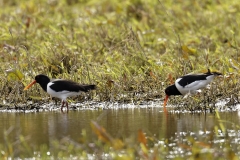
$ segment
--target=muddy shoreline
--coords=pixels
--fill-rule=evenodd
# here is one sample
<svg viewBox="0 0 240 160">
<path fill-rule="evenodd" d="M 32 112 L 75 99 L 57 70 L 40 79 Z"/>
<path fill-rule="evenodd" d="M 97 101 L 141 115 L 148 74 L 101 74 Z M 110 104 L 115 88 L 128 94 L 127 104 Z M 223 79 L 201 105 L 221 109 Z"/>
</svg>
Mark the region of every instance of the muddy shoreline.
<svg viewBox="0 0 240 160">
<path fill-rule="evenodd" d="M 141 108 L 145 108 L 149 109 L 157 107 L 158 108 L 162 108 L 163 104 L 162 100 L 153 100 L 151 101 L 143 101 L 138 103 L 134 103 L 112 102 L 103 102 L 91 101 L 81 102 L 73 103 L 75 102 L 70 103 L 69 107 L 69 111 L 74 111 L 87 109 L 88 110 L 94 110 L 101 109 L 99 110 L 110 109 L 124 109 Z M 32 112 L 51 111 L 61 111 L 61 103 L 59 102 L 47 102 L 43 101 L 39 102 L 28 101 L 27 103 L 11 104 L 10 103 L 6 104 L 0 104 L 0 112 Z M 177 105 L 172 105 L 170 103 L 167 107 L 169 112 L 172 113 L 187 113 L 185 112 L 194 113 L 199 113 L 210 112 L 210 108 L 205 111 L 201 109 L 192 111 L 190 110 L 185 106 L 187 104 Z M 231 106 L 227 105 L 226 101 L 222 101 L 215 104 L 215 109 L 222 112 L 228 111 L 238 111 L 240 107 L 240 104 L 236 104 L 232 105 Z M 64 106 L 63 111 L 66 111 L 66 108 Z"/>
</svg>

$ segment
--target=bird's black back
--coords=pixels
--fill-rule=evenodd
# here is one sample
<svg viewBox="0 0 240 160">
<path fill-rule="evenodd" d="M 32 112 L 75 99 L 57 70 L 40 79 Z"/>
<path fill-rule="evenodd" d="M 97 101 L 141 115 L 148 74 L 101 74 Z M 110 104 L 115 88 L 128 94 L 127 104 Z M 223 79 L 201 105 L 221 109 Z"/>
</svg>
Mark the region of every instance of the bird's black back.
<svg viewBox="0 0 240 160">
<path fill-rule="evenodd" d="M 186 87 L 185 86 L 192 83 L 193 82 L 197 81 L 206 80 L 208 76 L 214 75 L 215 76 L 222 75 L 221 73 L 217 72 L 211 72 L 208 68 L 208 72 L 201 74 L 193 74 L 185 75 L 179 78 L 181 78 L 182 79 L 178 82 L 182 87 Z"/>
<path fill-rule="evenodd" d="M 82 92 L 87 92 L 87 91 L 96 89 L 96 85 L 84 85 L 84 84 L 82 85 L 72 81 L 66 80 L 56 80 L 52 81 L 53 84 L 49 87 L 52 89 L 57 92 L 60 92 L 65 90 L 66 91 L 75 92 L 84 91 Z"/>
<path fill-rule="evenodd" d="M 186 75 L 182 77 L 179 77 L 182 79 L 178 82 L 182 87 L 186 87 L 185 86 L 192 83 L 193 82 L 202 80 L 206 80 L 209 75 L 204 74 L 202 75 Z"/>
</svg>

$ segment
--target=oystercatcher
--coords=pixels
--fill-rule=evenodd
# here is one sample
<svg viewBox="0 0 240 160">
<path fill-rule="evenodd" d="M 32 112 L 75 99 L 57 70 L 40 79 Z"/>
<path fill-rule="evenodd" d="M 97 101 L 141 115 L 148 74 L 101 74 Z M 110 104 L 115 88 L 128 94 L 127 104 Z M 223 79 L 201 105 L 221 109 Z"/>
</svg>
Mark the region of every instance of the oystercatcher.
<svg viewBox="0 0 240 160">
<path fill-rule="evenodd" d="M 51 79 L 47 76 L 42 74 L 36 76 L 34 81 L 24 88 L 24 90 L 26 90 L 30 88 L 33 84 L 38 83 L 39 83 L 43 90 L 45 91 L 53 97 L 56 97 L 62 100 L 62 103 L 61 110 L 63 109 L 65 102 L 66 104 L 67 109 L 68 111 L 68 106 L 67 97 L 75 96 L 81 94 L 81 92 L 89 92 L 87 91 L 96 89 L 96 85 L 91 85 L 79 84 L 75 82 L 68 80 L 59 79 L 49 80 Z"/>
<path fill-rule="evenodd" d="M 208 68 L 208 72 L 201 74 L 188 74 L 181 77 L 177 79 L 173 85 L 169 86 L 165 89 L 165 92 L 166 96 L 164 102 L 164 110 L 166 113 L 166 104 L 169 97 L 169 96 L 174 95 L 182 95 L 193 94 L 197 93 L 197 90 L 205 87 L 217 76 L 222 75 L 221 73 L 217 72 L 211 72 Z"/>
</svg>

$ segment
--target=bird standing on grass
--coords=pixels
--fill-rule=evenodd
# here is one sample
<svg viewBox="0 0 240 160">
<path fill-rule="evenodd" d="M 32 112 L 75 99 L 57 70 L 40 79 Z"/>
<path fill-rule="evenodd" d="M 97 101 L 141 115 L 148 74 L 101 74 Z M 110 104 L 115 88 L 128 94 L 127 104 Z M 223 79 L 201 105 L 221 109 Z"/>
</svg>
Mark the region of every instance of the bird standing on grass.
<svg viewBox="0 0 240 160">
<path fill-rule="evenodd" d="M 68 109 L 68 105 L 67 98 L 70 97 L 78 95 L 82 94 L 80 93 L 83 92 L 89 92 L 87 91 L 96 89 L 96 85 L 91 85 L 79 84 L 75 82 L 68 80 L 59 79 L 51 80 L 50 79 L 48 76 L 40 74 L 36 76 L 34 81 L 24 88 L 24 90 L 26 90 L 30 88 L 33 84 L 38 83 L 39 83 L 43 90 L 45 91 L 53 97 L 56 97 L 62 100 L 62 102 L 61 111 L 63 108 L 65 103 L 66 103 L 67 111 Z"/>
<path fill-rule="evenodd" d="M 199 74 L 188 74 L 181 77 L 177 79 L 173 85 L 169 86 L 165 89 L 165 92 L 166 96 L 164 102 L 164 112 L 166 112 L 166 104 L 169 97 L 169 96 L 174 95 L 182 95 L 193 94 L 197 93 L 197 90 L 203 88 L 204 88 L 209 84 L 211 83 L 214 78 L 215 77 L 223 74 L 219 73 L 220 72 L 210 72 L 209 68 L 207 73 Z"/>
</svg>

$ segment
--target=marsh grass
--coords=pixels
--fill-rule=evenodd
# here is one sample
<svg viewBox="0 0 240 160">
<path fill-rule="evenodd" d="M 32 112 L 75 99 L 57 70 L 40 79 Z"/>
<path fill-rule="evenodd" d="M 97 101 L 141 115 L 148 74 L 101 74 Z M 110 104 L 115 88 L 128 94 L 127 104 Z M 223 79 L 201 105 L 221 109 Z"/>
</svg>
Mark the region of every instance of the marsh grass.
<svg viewBox="0 0 240 160">
<path fill-rule="evenodd" d="M 97 84 L 98 90 L 92 93 L 92 98 L 98 101 L 138 102 L 163 97 L 165 87 L 170 84 L 177 78 L 182 75 L 193 72 L 197 73 L 204 72 L 209 68 L 223 73 L 224 77 L 216 80 L 212 85 L 213 90 L 208 91 L 205 97 L 214 104 L 216 100 L 230 98 L 235 105 L 238 101 L 237 94 L 239 90 L 237 85 L 239 78 L 238 73 L 239 65 L 238 32 L 236 20 L 239 6 L 235 1 L 229 2 L 178 2 L 158 1 L 151 2 L 135 1 L 110 1 L 97 2 L 93 0 L 88 2 L 84 1 L 43 1 L 39 3 L 32 1 L 28 4 L 24 1 L 15 1 L 11 3 L 3 2 L 4 8 L 1 12 L 1 18 L 4 22 L 1 26 L 1 76 L 2 100 L 7 104 L 26 102 L 31 97 L 46 97 L 45 93 L 35 87 L 27 92 L 22 92 L 22 87 L 31 81 L 35 75 L 43 73 L 53 78 L 62 78 L 69 79 L 83 83 L 92 83 Z M 9 76 L 8 70 L 13 70 L 20 73 L 23 77 L 15 76 Z M 206 100 L 194 98 L 195 100 L 201 102 Z M 189 99 L 190 104 L 195 104 L 194 100 Z"/>
<path fill-rule="evenodd" d="M 83 83 L 94 83 L 99 86 L 94 98 L 100 101 L 116 101 L 125 102 L 164 97 L 164 87 L 172 83 L 168 77 L 171 76 L 173 80 L 182 75 L 192 72 L 204 72 L 208 68 L 222 72 L 227 77 L 231 72 L 230 83 L 237 84 L 238 55 L 237 31 L 234 23 L 228 23 L 237 12 L 230 12 L 225 6 L 230 4 L 211 4 L 196 2 L 197 4 L 187 2 L 183 4 L 177 3 L 173 5 L 169 2 L 162 1 L 149 3 L 138 1 L 129 2 L 125 1 L 120 5 L 118 1 L 96 3 L 92 1 L 87 3 L 75 3 L 70 5 L 64 2 L 45 2 L 35 5 L 34 1 L 28 4 L 20 1 L 14 5 L 2 11 L 2 17 L 5 21 L 2 31 L 2 75 L 7 75 L 6 70 L 11 69 L 20 71 L 24 76 L 20 81 L 13 81 L 2 78 L 3 95 L 11 94 L 13 98 L 4 98 L 9 104 L 13 101 L 21 102 L 31 95 L 38 96 L 45 96 L 42 92 L 35 88 L 20 96 L 22 87 L 32 80 L 36 74 L 43 73 L 53 78 L 62 78 L 71 79 Z M 235 85 L 232 89 L 223 77 L 211 95 L 223 94 L 218 98 L 231 98 L 231 89 L 236 93 Z M 220 18 L 224 13 L 230 16 L 226 19 Z M 237 9 L 237 5 L 232 2 L 231 6 Z M 209 22 L 205 17 L 212 15 Z M 223 92 L 217 92 L 224 89 L 228 89 Z M 185 14 L 182 9 L 188 10 Z M 231 83 L 233 77 L 237 78 Z M 14 17 L 14 21 L 9 20 Z"/>
</svg>

